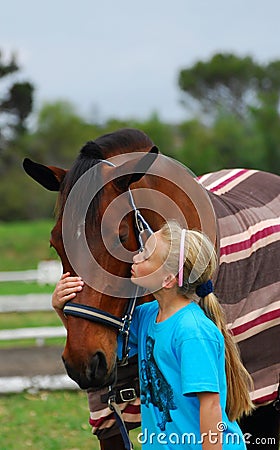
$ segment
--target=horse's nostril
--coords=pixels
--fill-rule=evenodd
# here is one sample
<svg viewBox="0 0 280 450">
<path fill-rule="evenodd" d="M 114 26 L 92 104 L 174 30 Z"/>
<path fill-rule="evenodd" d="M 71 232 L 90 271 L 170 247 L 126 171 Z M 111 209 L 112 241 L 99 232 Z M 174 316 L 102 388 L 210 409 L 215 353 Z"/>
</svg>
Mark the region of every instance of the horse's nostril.
<svg viewBox="0 0 280 450">
<path fill-rule="evenodd" d="M 115 379 L 116 373 L 115 369 L 109 375 L 107 371 L 108 370 L 105 355 L 101 352 L 97 352 L 89 360 L 88 365 L 83 365 L 79 368 L 71 364 L 67 358 L 62 357 L 66 370 L 70 378 L 71 378 L 79 385 L 81 389 L 87 389 L 91 387 L 98 387 L 106 385 L 112 384 Z"/>
<path fill-rule="evenodd" d="M 92 358 L 90 366 L 90 370 L 91 374 L 90 378 L 91 378 L 95 380 L 102 380 L 106 377 L 107 369 L 107 365 L 105 357 L 103 353 L 101 352 L 97 352 Z"/>
</svg>

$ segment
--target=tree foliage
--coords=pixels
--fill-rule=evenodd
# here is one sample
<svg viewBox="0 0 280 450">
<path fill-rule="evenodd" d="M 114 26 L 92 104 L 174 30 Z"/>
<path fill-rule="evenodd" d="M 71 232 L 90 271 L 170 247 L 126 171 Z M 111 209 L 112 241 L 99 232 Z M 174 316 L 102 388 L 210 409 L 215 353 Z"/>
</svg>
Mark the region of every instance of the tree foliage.
<svg viewBox="0 0 280 450">
<path fill-rule="evenodd" d="M 183 100 L 187 103 L 191 100 L 196 102 L 200 110 L 214 118 L 222 112 L 229 114 L 233 114 L 241 118 L 247 117 L 250 106 L 259 106 L 268 96 L 277 94 L 277 107 L 279 103 L 280 77 L 280 61 L 275 61 L 265 65 L 261 65 L 253 60 L 251 56 L 239 57 L 233 54 L 226 53 L 224 54 L 216 54 L 208 61 L 199 61 L 189 68 L 184 69 L 180 71 L 178 81 L 179 87 L 185 95 Z"/>
<path fill-rule="evenodd" d="M 33 92 L 34 88 L 32 84 L 26 80 L 22 82 L 12 82 L 7 88 L 6 92 L 4 92 L 0 98 L 0 116 L 1 120 L 0 131 L 0 150 L 2 150 L 6 147 L 8 142 L 14 140 L 21 134 L 26 131 L 26 120 L 32 110 L 33 102 Z M 10 56 L 9 60 L 5 62 L 3 54 L 0 50 L 0 82 L 1 80 L 13 75 L 19 71 L 19 67 L 17 63 L 15 55 Z"/>
<path fill-rule="evenodd" d="M 178 83 L 184 97 L 186 107 L 195 104 L 201 120 L 209 124 L 212 132 L 216 156 L 219 162 L 223 162 L 226 167 L 249 166 L 280 173 L 280 120 L 279 116 L 280 96 L 280 61 L 276 60 L 262 65 L 256 62 L 249 56 L 241 57 L 226 53 L 214 55 L 209 61 L 198 61 L 192 67 L 181 70 L 179 74 Z"/>
<path fill-rule="evenodd" d="M 185 104 L 186 108 L 196 105 L 196 113 L 187 108 L 186 112 L 191 118 L 175 125 L 163 122 L 155 111 L 145 121 L 111 118 L 103 123 L 90 122 L 81 116 L 74 105 L 67 101 L 58 101 L 43 104 L 36 115 L 32 130 L 28 129 L 26 122 L 32 107 L 32 84 L 12 82 L 0 101 L 0 199 L 0 220 L 33 219 L 53 216 L 56 195 L 45 190 L 25 174 L 22 168 L 22 161 L 25 156 L 41 163 L 69 168 L 84 143 L 106 133 L 124 127 L 136 127 L 147 133 L 164 154 L 178 159 L 197 175 L 225 168 L 241 167 L 259 169 L 280 174 L 280 129 L 279 106 L 280 82 L 280 61 L 275 61 L 262 65 L 255 62 L 250 56 L 241 58 L 232 54 L 217 54 L 207 61 L 195 63 L 192 67 L 182 70 L 179 75 L 179 84 L 183 96 L 188 100 Z M 0 54 L 0 82 L 19 70 L 14 57 L 4 64 Z"/>
</svg>

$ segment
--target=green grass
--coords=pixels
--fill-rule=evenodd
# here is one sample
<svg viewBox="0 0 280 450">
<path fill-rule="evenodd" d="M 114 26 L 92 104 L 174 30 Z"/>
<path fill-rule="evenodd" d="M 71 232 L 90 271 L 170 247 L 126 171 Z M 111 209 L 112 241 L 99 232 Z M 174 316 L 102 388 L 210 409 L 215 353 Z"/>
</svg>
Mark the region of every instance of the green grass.
<svg viewBox="0 0 280 450">
<path fill-rule="evenodd" d="M 51 392 L 45 392 L 43 391 L 35 395 L 27 393 L 0 396 L 0 412 L 1 422 L 0 445 L 1 450 L 24 450 L 28 449 L 45 450 L 96 450 L 100 448 L 97 438 L 91 434 L 91 429 L 88 423 L 89 413 L 86 394 L 80 391 L 68 392 L 63 391 Z M 141 429 L 138 429 L 131 432 L 131 438 L 135 444 L 135 450 L 140 450 L 141 446 L 137 441 L 137 436 Z"/>
<path fill-rule="evenodd" d="M 45 450 L 96 450 L 100 448 L 97 438 L 92 435 L 88 420 L 89 413 L 86 394 L 82 392 L 41 392 L 35 395 L 27 393 L 6 395 L 0 396 L 0 419 L 1 423 L 0 438 L 0 450 L 24 450 L 28 449 Z M 33 222 L 0 223 L 0 271 L 11 271 L 36 269 L 39 261 L 57 258 L 55 251 L 49 248 L 49 236 L 53 225 L 53 221 L 37 221 Z M 61 322 L 53 310 L 48 312 L 8 313 L 0 313 L 0 329 L 8 329 L 41 326 L 61 326 Z M 31 293 L 52 293 L 54 286 L 40 286 L 35 283 L 0 283 L 0 295 L 17 295 Z M 12 341 L 2 345 L 19 346 L 35 345 L 33 341 Z M 136 442 L 140 429 L 131 432 L 132 439 L 136 450 L 140 450 L 141 446 Z M 64 338 L 51 340 L 52 344 L 63 344 Z"/>
<path fill-rule="evenodd" d="M 37 269 L 38 263 L 43 260 L 54 259 L 58 259 L 54 249 L 50 249 L 49 242 L 50 232 L 55 221 L 47 220 L 40 220 L 42 221 L 4 223 L 0 223 L 0 271 L 16 271 L 32 269 Z M 49 312 L 13 313 L 8 314 L 4 313 L 0 313 L 0 329 L 8 329 L 40 326 L 61 326 L 61 323 L 54 311 Z M 31 293 L 36 294 L 46 293 L 51 294 L 54 289 L 55 285 L 40 285 L 35 282 L 0 282 L 0 295 L 22 295 Z M 20 341 L 0 342 L 0 347 L 23 346 L 27 346 L 34 345 L 34 340 L 24 340 Z M 62 339 L 53 339 L 45 341 L 54 345 L 63 343 Z"/>
<path fill-rule="evenodd" d="M 42 221 L 22 222 L 0 223 L 0 271 L 10 271 L 36 269 L 39 261 L 49 259 L 57 259 L 56 254 L 54 249 L 49 247 L 49 242 L 50 232 L 54 224 L 54 221 L 48 220 L 40 220 Z"/>
<path fill-rule="evenodd" d="M 54 311 L 49 311 L 43 312 L 40 311 L 36 312 L 32 312 L 10 313 L 0 313 L 0 329 L 7 329 L 20 328 L 42 326 L 60 326 L 61 322 L 57 315 Z"/>
<path fill-rule="evenodd" d="M 62 326 L 62 324 L 56 313 L 53 311 L 42 312 L 37 312 L 6 313 L 0 313 L 0 330 L 8 329 L 25 328 L 35 327 L 54 326 Z M 35 339 L 23 339 L 19 340 L 14 340 L 0 341 L 0 348 L 27 347 L 33 346 L 37 343 Z M 45 339 L 45 345 L 58 345 L 63 346 L 65 342 L 65 338 L 52 338 L 48 339 Z"/>
<path fill-rule="evenodd" d="M 34 345 L 37 345 L 35 339 L 30 338 L 28 339 L 10 340 L 0 341 L 0 349 L 8 349 L 21 348 L 34 347 Z M 44 340 L 44 345 L 49 346 L 55 346 L 64 347 L 65 343 L 65 339 L 63 338 L 47 338 L 45 339 Z"/>
<path fill-rule="evenodd" d="M 1 282 L 0 285 L 0 295 L 23 295 L 33 293 L 52 293 L 55 287 L 55 285 L 51 285 L 47 284 L 41 285 L 35 282 L 24 282 L 15 281 L 11 282 Z"/>
</svg>

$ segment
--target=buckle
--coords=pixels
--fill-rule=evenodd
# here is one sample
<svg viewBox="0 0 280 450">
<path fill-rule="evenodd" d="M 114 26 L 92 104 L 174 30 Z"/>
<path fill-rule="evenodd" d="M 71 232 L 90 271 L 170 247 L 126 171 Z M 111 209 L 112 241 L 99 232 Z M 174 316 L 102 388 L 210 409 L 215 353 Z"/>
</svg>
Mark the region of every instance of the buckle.
<svg viewBox="0 0 280 450">
<path fill-rule="evenodd" d="M 126 389 L 123 389 L 119 391 L 120 397 L 123 402 L 126 402 L 135 400 L 137 397 L 136 392 L 134 388 L 130 388 Z"/>
</svg>

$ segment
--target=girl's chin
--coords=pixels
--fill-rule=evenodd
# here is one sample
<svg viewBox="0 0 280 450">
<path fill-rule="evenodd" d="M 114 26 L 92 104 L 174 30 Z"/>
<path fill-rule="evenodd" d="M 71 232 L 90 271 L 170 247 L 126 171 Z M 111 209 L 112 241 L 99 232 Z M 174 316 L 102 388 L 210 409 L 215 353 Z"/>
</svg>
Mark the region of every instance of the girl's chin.
<svg viewBox="0 0 280 450">
<path fill-rule="evenodd" d="M 131 278 L 130 279 L 132 283 L 137 284 L 136 282 L 137 278 L 136 279 L 135 275 L 131 275 Z"/>
</svg>

